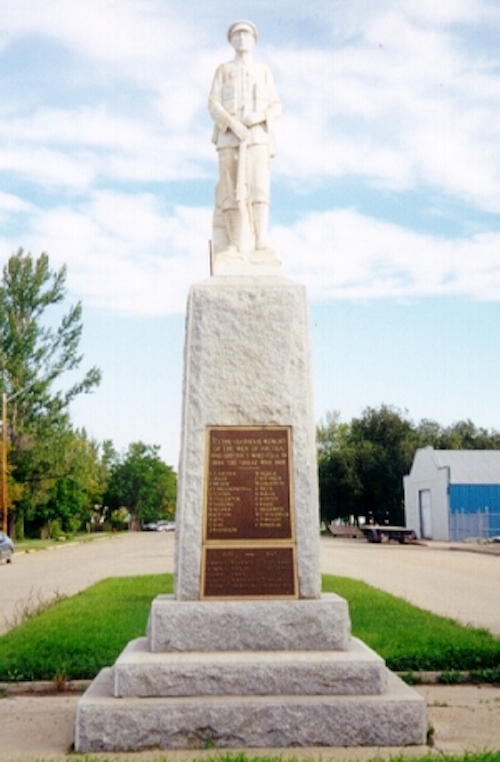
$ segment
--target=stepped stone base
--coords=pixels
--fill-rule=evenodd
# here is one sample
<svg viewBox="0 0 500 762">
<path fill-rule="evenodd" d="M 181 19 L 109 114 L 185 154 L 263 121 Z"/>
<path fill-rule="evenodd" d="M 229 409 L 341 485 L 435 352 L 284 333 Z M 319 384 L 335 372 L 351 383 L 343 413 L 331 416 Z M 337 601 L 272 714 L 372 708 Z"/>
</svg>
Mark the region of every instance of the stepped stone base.
<svg viewBox="0 0 500 762">
<path fill-rule="evenodd" d="M 359 640 L 350 637 L 350 619 L 346 601 L 332 593 L 314 601 L 252 601 L 180 602 L 169 596 L 158 596 L 152 604 L 147 637 L 130 642 L 111 669 L 103 670 L 77 704 L 75 747 L 76 752 L 129 751 L 151 748 L 168 749 L 215 747 L 364 746 L 402 746 L 426 743 L 426 709 L 424 699 L 386 669 L 384 660 Z"/>
<path fill-rule="evenodd" d="M 367 695 L 384 693 L 387 683 L 387 671 L 384 660 L 359 640 L 353 639 L 347 651 L 322 651 L 194 652 L 161 654 L 149 652 L 147 638 L 141 638 L 129 643 L 114 666 L 114 695 L 118 697 L 190 696 L 303 695 Z"/>
<path fill-rule="evenodd" d="M 310 746 L 400 746 L 425 744 L 426 735 L 426 717 L 424 700 L 392 673 L 388 673 L 388 684 L 385 694 L 368 696 L 223 696 L 140 698 L 114 698 L 114 669 L 103 670 L 78 704 L 75 744 L 76 752 L 137 751 L 152 748 L 164 749 L 203 748 L 208 744 L 221 748 L 232 748 Z"/>
</svg>

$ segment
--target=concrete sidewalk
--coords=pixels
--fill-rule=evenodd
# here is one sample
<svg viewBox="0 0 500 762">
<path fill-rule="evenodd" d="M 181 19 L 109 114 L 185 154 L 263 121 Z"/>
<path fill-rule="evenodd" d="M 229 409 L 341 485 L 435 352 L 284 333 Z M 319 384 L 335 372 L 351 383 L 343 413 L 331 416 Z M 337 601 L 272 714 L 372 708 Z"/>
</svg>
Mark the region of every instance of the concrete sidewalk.
<svg viewBox="0 0 500 762">
<path fill-rule="evenodd" d="M 257 749 L 243 750 L 248 756 L 273 754 L 282 758 L 334 760 L 365 760 L 378 756 L 389 757 L 403 751 L 408 757 L 420 756 L 431 750 L 438 755 L 469 751 L 500 750 L 500 687 L 480 686 L 417 686 L 417 691 L 427 700 L 431 747 L 409 747 L 405 749 L 356 747 L 352 748 Z M 1 725 L 0 762 L 32 762 L 43 759 L 61 761 L 72 751 L 75 710 L 79 694 L 60 694 L 51 696 L 17 695 L 0 701 Z M 91 755 L 95 758 L 144 760 L 162 756 L 172 760 L 191 760 L 205 756 L 213 756 L 218 750 L 214 748 L 210 750 L 168 751 L 153 750 L 140 753 Z"/>
</svg>

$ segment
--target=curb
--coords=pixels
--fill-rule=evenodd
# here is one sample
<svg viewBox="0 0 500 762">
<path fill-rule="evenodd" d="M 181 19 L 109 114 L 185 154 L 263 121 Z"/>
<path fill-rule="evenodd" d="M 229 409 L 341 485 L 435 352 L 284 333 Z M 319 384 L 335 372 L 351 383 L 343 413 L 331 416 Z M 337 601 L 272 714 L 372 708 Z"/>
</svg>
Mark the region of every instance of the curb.
<svg viewBox="0 0 500 762">
<path fill-rule="evenodd" d="M 60 696 L 64 694 L 82 694 L 91 684 L 93 680 L 55 681 L 11 682 L 0 682 L 0 694 L 4 697 L 27 696 L 39 697 L 56 696 Z"/>
<path fill-rule="evenodd" d="M 60 696 L 64 694 L 83 694 L 94 680 L 88 679 L 77 679 L 68 681 L 55 679 L 51 681 L 0 682 L 0 697 L 21 696 L 31 696 L 35 697 Z M 429 685 L 442 685 L 451 688 L 455 687 L 487 685 L 493 687 L 497 684 L 472 682 L 469 678 L 470 671 L 454 672 L 459 679 L 455 682 L 444 682 L 440 679 L 444 671 L 433 671 L 417 672 L 405 671 L 393 673 L 413 687 Z M 412 681 L 404 680 L 411 675 Z"/>
</svg>

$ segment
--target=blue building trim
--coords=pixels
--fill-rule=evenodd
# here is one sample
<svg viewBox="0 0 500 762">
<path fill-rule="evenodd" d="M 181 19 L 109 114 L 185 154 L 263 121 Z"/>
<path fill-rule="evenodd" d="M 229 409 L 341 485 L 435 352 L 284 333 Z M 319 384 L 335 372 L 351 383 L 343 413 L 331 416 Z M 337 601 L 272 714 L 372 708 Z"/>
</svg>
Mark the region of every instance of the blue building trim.
<svg viewBox="0 0 500 762">
<path fill-rule="evenodd" d="M 500 484 L 488 484 L 484 485 L 476 484 L 451 484 L 449 488 L 449 499 L 451 539 L 463 539 L 460 535 L 460 526 L 467 537 L 467 531 L 470 536 L 495 537 L 500 535 Z"/>
<path fill-rule="evenodd" d="M 472 513 L 488 511 L 494 513 L 500 513 L 500 484 L 479 485 L 477 484 L 468 485 L 464 484 L 451 484 L 449 489 L 450 513 Z"/>
</svg>

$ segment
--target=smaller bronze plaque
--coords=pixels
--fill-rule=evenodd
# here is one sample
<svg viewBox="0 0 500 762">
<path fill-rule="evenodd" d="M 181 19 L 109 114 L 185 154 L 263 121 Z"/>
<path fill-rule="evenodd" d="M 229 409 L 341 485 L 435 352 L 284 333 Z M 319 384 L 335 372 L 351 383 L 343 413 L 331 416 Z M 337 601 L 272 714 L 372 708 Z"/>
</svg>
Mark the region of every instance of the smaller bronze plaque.
<svg viewBox="0 0 500 762">
<path fill-rule="evenodd" d="M 293 547 L 233 547 L 204 547 L 204 574 L 202 598 L 297 598 L 297 589 L 295 568 L 295 553 Z"/>
</svg>

